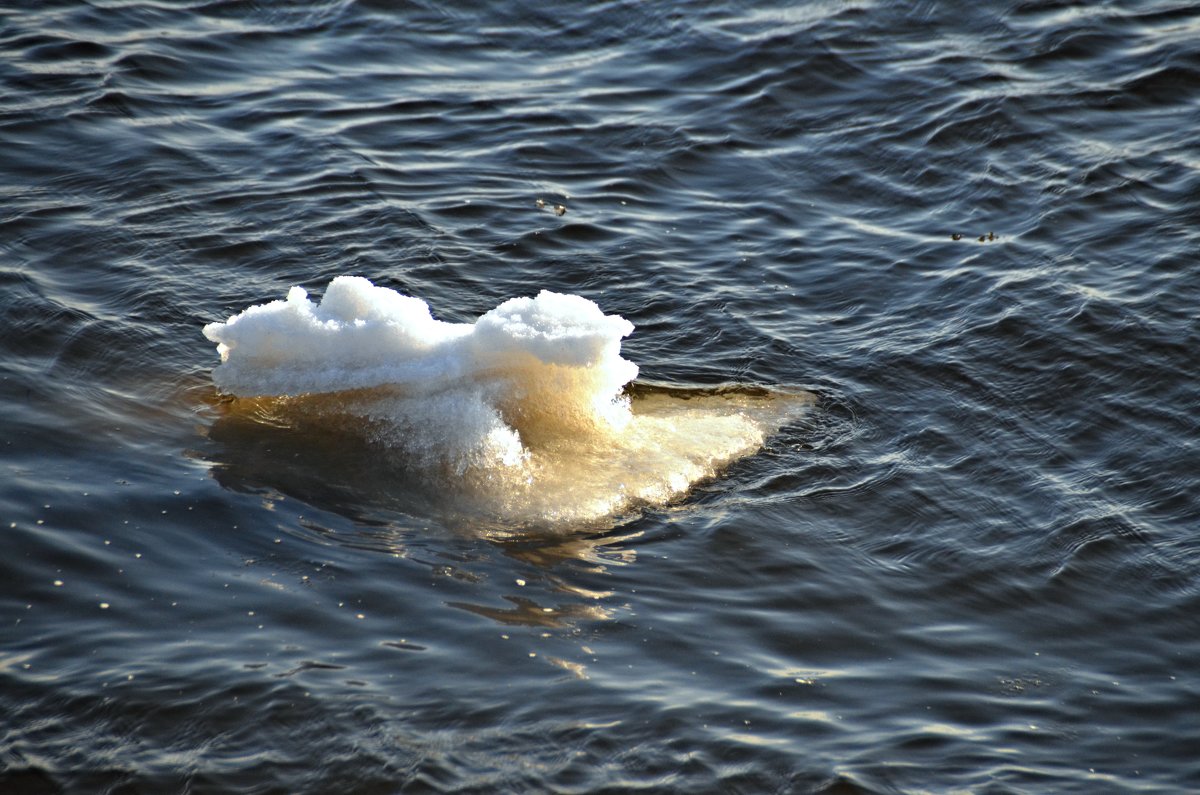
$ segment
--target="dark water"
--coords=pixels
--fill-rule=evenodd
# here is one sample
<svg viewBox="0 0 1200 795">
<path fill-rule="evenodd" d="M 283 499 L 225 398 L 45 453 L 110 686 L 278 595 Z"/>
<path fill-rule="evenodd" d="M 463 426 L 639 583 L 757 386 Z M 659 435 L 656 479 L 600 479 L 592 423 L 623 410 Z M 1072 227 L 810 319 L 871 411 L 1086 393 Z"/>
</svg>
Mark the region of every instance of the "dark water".
<svg viewBox="0 0 1200 795">
<path fill-rule="evenodd" d="M 1197 305 L 1200 287 L 1200 7 L 1185 2 L 439 3 L 413 2 L 30 2 L 0 9 L 0 528 L 0 791 L 17 793 L 568 792 L 1178 792 L 1200 789 L 1200 462 Z M 199 328 L 300 284 L 317 294 L 337 274 L 356 274 L 427 300 L 443 320 L 470 321 L 504 299 L 546 288 L 585 296 L 637 325 L 622 350 L 657 385 L 806 388 L 818 397 L 813 411 L 686 496 L 586 530 L 448 522 L 436 501 L 404 503 L 405 480 L 380 483 L 360 446 L 315 456 L 313 440 L 252 418 L 233 431 L 209 375 L 217 356 Z"/>
</svg>

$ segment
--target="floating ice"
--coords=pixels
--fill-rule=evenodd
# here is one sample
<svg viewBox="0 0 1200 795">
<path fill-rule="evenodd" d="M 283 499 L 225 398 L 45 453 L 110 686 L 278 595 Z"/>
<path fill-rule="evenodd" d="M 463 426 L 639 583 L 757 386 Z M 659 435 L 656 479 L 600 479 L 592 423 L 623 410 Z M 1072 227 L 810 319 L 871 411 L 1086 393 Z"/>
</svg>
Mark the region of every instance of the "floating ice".
<svg viewBox="0 0 1200 795">
<path fill-rule="evenodd" d="M 447 498 L 503 520 L 577 523 L 607 517 L 641 503 L 664 503 L 736 458 L 756 450 L 767 435 L 808 403 L 807 394 L 696 393 L 685 399 L 664 391 L 648 390 L 634 402 L 625 392 L 639 368 L 620 356 L 621 341 L 634 327 L 583 297 L 542 291 L 535 298 L 511 298 L 470 324 L 436 321 L 425 302 L 373 284 L 364 277 L 336 277 L 316 305 L 301 287 L 292 287 L 286 299 L 255 306 L 202 330 L 217 346 L 222 362 L 212 373 L 217 388 L 240 398 L 228 411 L 271 419 L 268 426 L 310 430 L 314 445 L 327 444 L 330 432 L 344 444 L 360 444 L 365 467 L 403 488 L 415 476 Z M 314 462 L 327 457 L 314 449 Z"/>
</svg>

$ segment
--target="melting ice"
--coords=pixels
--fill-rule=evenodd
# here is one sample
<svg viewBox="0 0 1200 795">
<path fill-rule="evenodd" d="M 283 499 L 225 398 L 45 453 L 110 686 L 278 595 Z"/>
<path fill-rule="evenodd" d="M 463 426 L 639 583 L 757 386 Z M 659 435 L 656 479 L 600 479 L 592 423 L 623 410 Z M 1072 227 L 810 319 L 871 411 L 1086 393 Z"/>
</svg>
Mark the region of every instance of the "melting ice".
<svg viewBox="0 0 1200 795">
<path fill-rule="evenodd" d="M 292 287 L 286 299 L 258 305 L 203 329 L 222 357 L 212 376 L 219 390 L 238 397 L 229 411 L 272 417 L 278 424 L 332 432 L 346 445 L 359 445 L 373 467 L 395 470 L 397 490 L 416 477 L 445 495 L 498 519 L 526 523 L 586 523 L 621 513 L 639 504 L 667 502 L 737 458 L 759 449 L 766 436 L 804 409 L 811 397 L 804 393 L 756 395 L 735 390 L 723 393 L 640 390 L 632 401 L 625 388 L 638 375 L 638 367 L 620 356 L 621 341 L 635 327 L 583 297 L 549 292 L 507 300 L 472 324 L 436 321 L 425 302 L 354 276 L 335 277 L 319 303 L 312 303 L 303 287 Z"/>
</svg>

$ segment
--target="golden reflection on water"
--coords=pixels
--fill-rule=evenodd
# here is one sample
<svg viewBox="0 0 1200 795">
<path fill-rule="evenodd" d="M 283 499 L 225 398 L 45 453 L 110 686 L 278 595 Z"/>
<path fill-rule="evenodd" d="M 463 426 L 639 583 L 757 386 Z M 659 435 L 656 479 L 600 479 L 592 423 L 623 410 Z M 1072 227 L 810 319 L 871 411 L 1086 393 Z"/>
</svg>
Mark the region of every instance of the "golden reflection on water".
<svg viewBox="0 0 1200 795">
<path fill-rule="evenodd" d="M 635 564 L 638 552 L 629 544 L 642 533 L 620 529 L 643 507 L 679 500 L 696 482 L 716 476 L 731 461 L 757 450 L 769 434 L 806 411 L 813 399 L 808 393 L 749 389 L 685 389 L 637 384 L 630 390 L 631 418 L 627 426 L 609 433 L 553 435 L 543 429 L 519 466 L 473 459 L 467 464 L 433 460 L 422 452 L 456 430 L 434 425 L 402 433 L 412 416 L 387 413 L 405 405 L 378 391 L 305 397 L 229 399 L 210 395 L 207 403 L 215 418 L 208 430 L 210 472 L 227 489 L 252 493 L 281 513 L 286 502 L 300 532 L 320 541 L 424 562 L 433 575 L 479 586 L 479 598 L 453 598 L 443 604 L 505 626 L 557 632 L 613 620 L 622 608 L 601 580 L 611 567 Z M 469 558 L 421 561 L 422 553 L 412 550 L 414 534 L 443 533 L 485 540 L 531 570 L 504 586 Z M 325 510 L 355 520 L 355 533 L 335 532 L 311 515 Z M 587 676 L 583 664 L 560 657 L 548 661 L 578 677 Z M 426 412 L 415 416 L 425 422 L 433 415 Z"/>
</svg>

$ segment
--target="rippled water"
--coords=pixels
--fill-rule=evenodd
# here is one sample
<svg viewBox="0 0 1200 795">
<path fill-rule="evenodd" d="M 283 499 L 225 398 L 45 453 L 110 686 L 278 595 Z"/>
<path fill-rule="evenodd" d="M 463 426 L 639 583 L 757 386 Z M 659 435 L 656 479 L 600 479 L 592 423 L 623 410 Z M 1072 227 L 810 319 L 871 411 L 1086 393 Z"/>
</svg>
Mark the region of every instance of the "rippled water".
<svg viewBox="0 0 1200 795">
<path fill-rule="evenodd" d="M 1200 592 L 1197 300 L 1200 295 L 1200 8 L 1186 2 L 437 3 L 108 1 L 7 3 L 0 11 L 0 528 L 0 788 L 7 792 L 1177 792 L 1200 789 Z M 581 295 L 637 326 L 621 350 L 642 372 L 629 394 L 636 405 L 809 391 L 816 403 L 746 455 L 667 502 L 636 504 L 598 524 L 534 526 L 468 510 L 418 472 L 382 465 L 344 428 L 281 421 L 279 412 L 232 404 L 211 385 L 218 355 L 200 328 L 301 285 L 316 295 L 345 273 L 427 300 L 439 320 L 470 322 L 508 298 L 548 290 Z"/>
</svg>

